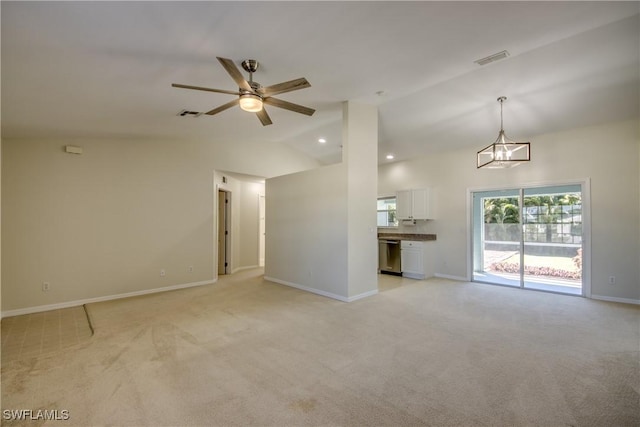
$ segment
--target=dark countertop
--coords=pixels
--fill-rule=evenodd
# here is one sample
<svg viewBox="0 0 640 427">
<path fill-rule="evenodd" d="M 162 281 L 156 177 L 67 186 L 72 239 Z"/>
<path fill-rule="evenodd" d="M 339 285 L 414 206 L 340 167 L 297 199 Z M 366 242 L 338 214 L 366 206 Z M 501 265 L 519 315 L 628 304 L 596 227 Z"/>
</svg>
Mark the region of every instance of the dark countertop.
<svg viewBox="0 0 640 427">
<path fill-rule="evenodd" d="M 402 240 L 425 241 L 436 241 L 436 234 L 423 234 L 401 233 L 378 233 L 378 239 L 395 239 Z"/>
</svg>

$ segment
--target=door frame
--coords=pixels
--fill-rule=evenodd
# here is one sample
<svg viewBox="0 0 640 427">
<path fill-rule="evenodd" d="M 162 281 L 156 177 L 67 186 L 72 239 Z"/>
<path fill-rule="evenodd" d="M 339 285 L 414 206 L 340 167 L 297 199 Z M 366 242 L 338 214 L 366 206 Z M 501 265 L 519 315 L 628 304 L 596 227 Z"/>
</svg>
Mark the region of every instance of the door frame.
<svg viewBox="0 0 640 427">
<path fill-rule="evenodd" d="M 232 247 L 231 243 L 232 239 L 232 211 L 232 192 L 229 190 L 219 185 L 216 185 L 215 198 L 215 216 L 214 220 L 215 238 L 214 240 L 216 249 L 214 257 L 216 277 L 221 274 L 228 275 L 232 273 Z M 226 202 L 224 208 L 224 224 L 221 224 L 220 211 L 220 205 L 219 198 L 221 193 L 225 193 Z M 225 233 L 224 238 L 224 246 L 220 244 L 219 237 L 221 226 L 224 226 Z M 220 252 L 221 246 L 224 251 L 224 259 L 225 264 L 221 270 L 220 261 Z"/>
<path fill-rule="evenodd" d="M 515 189 L 519 190 L 523 189 L 550 186 L 577 185 L 581 185 L 582 211 L 582 229 L 583 233 L 582 238 L 582 297 L 591 298 L 591 195 L 590 178 L 583 178 L 585 179 L 560 181 L 543 181 L 524 183 L 519 183 L 515 182 L 509 185 L 478 187 L 467 188 L 466 201 L 467 227 L 467 279 L 469 282 L 473 281 L 473 252 L 474 244 L 473 235 L 474 231 L 473 222 L 473 193 L 485 191 L 497 191 Z M 524 288 L 530 290 L 536 289 Z"/>
</svg>

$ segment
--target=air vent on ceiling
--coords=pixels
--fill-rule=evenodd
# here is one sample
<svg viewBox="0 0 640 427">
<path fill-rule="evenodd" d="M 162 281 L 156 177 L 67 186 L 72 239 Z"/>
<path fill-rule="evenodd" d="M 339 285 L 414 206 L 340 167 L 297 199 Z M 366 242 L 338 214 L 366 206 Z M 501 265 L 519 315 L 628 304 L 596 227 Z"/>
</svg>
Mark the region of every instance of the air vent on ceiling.
<svg viewBox="0 0 640 427">
<path fill-rule="evenodd" d="M 198 117 L 203 114 L 202 113 L 202 112 L 191 111 L 187 110 L 182 110 L 176 115 L 184 117 L 186 116 L 193 117 Z"/>
<path fill-rule="evenodd" d="M 502 51 L 494 54 L 478 60 L 474 61 L 476 63 L 481 66 L 494 62 L 501 60 L 509 56 L 509 53 L 505 50 Z"/>
</svg>

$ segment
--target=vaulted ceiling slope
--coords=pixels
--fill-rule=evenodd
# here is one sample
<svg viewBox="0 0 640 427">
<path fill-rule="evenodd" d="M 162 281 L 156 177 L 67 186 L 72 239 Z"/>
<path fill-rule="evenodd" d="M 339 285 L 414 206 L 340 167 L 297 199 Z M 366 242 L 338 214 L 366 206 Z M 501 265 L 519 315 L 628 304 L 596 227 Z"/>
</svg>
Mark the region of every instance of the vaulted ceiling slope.
<svg viewBox="0 0 640 427">
<path fill-rule="evenodd" d="M 495 139 L 499 125 L 498 96 L 505 95 L 505 129 L 513 139 L 580 126 L 639 116 L 640 31 L 639 2 L 147 2 L 1 2 L 2 83 L 2 138 L 123 138 L 252 141 L 265 144 L 286 143 L 327 164 L 340 160 L 341 102 L 349 100 L 379 105 L 379 156 L 393 152 L 399 160 L 443 150 L 469 147 L 470 153 Z M 238 89 L 216 59 L 216 55 L 232 59 L 238 64 L 245 59 L 257 59 L 261 64 L 254 78 L 265 86 L 305 76 L 312 87 L 282 95 L 283 99 L 317 109 L 312 118 L 273 107 L 269 111 L 274 123 L 264 128 L 254 115 L 234 107 L 215 116 L 179 117 L 179 110 L 207 111 L 230 100 L 231 95 L 171 88 L 171 82 L 234 90 Z M 511 55 L 505 59 L 482 67 L 473 61 L 505 50 Z M 319 136 L 327 139 L 327 144 L 317 144 Z"/>
</svg>

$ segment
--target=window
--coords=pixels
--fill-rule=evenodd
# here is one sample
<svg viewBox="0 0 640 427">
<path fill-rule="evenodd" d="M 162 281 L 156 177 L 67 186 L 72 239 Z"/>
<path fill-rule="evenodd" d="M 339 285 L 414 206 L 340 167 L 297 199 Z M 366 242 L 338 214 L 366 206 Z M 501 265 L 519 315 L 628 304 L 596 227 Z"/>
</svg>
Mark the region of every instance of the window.
<svg viewBox="0 0 640 427">
<path fill-rule="evenodd" d="M 396 214 L 396 196 L 391 196 L 389 197 L 384 197 L 378 198 L 377 203 L 377 227 L 398 227 L 398 222 Z"/>
</svg>

